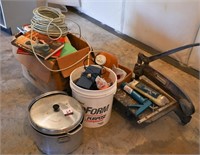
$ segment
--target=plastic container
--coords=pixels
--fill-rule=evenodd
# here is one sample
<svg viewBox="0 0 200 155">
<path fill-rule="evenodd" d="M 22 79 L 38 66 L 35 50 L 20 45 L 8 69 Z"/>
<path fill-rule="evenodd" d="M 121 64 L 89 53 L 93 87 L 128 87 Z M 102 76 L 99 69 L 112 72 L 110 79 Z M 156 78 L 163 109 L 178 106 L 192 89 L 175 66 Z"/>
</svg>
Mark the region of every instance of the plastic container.
<svg viewBox="0 0 200 155">
<path fill-rule="evenodd" d="M 167 104 L 168 102 L 169 104 L 169 101 L 167 97 L 166 97 L 162 94 L 152 88 L 149 87 L 143 83 L 136 80 L 133 80 L 130 84 L 129 83 L 130 87 L 134 89 L 143 95 L 147 97 L 152 101 L 159 106 L 163 106 Z"/>
<path fill-rule="evenodd" d="M 116 93 L 117 87 L 117 78 L 115 73 L 110 69 L 105 67 L 106 70 L 110 73 L 109 76 L 113 84 L 109 87 L 105 89 L 101 90 L 90 90 L 84 89 L 76 85 L 74 82 L 75 81 L 80 78 L 81 74 L 85 71 L 83 66 L 74 70 L 70 75 L 70 86 L 72 90 L 72 96 L 82 104 L 85 110 L 83 125 L 83 126 L 91 128 L 94 128 L 102 126 L 106 124 L 110 119 L 114 94 Z"/>
</svg>

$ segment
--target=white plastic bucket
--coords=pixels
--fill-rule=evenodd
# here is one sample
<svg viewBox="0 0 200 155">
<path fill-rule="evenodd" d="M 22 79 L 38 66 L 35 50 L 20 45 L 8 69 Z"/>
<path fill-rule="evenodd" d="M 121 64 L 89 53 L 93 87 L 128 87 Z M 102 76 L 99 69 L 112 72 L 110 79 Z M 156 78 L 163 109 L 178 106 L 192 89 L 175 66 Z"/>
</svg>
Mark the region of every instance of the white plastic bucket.
<svg viewBox="0 0 200 155">
<path fill-rule="evenodd" d="M 80 78 L 81 74 L 85 71 L 84 66 L 77 68 L 70 74 L 70 86 L 72 90 L 72 96 L 81 103 L 82 103 L 85 110 L 83 125 L 83 126 L 91 128 L 94 128 L 102 126 L 106 124 L 109 120 L 111 115 L 113 99 L 115 92 L 116 94 L 117 86 L 117 78 L 115 73 L 110 69 L 105 67 L 106 70 L 110 72 L 109 77 L 112 81 L 113 84 L 109 87 L 105 89 L 101 90 L 89 90 L 79 87 L 73 82 Z"/>
</svg>

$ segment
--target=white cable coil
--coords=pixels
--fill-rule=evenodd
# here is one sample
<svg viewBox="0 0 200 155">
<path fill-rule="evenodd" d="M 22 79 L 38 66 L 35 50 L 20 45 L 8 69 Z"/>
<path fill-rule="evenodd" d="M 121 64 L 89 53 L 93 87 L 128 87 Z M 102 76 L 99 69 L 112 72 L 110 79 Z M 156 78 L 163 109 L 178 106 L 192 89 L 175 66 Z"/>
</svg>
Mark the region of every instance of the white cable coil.
<svg viewBox="0 0 200 155">
<path fill-rule="evenodd" d="M 56 9 L 49 7 L 43 6 L 33 10 L 34 17 L 32 18 L 31 23 L 31 41 L 33 37 L 33 30 L 34 30 L 40 33 L 48 35 L 48 37 L 52 39 L 52 40 L 56 40 L 60 38 L 62 36 L 67 36 L 68 32 L 68 29 L 65 23 L 65 15 L 64 15 L 56 10 Z M 79 25 L 75 22 L 71 20 L 69 20 L 78 26 L 80 38 L 87 42 L 89 49 L 88 53 L 77 61 L 72 64 L 71 65 L 61 69 L 52 69 L 45 65 L 43 61 L 39 58 L 35 52 L 34 48 L 32 43 L 31 42 L 31 47 L 34 54 L 36 58 L 41 64 L 43 66 L 48 70 L 52 72 L 60 72 L 68 69 L 74 66 L 79 63 L 85 59 L 90 57 L 91 51 L 92 51 L 92 47 L 90 45 L 86 40 L 86 39 L 81 36 L 81 30 Z M 55 30 L 59 32 L 57 32 L 53 31 Z M 50 37 L 53 36 L 54 36 L 54 38 Z M 88 65 L 89 63 L 89 59 L 88 60 Z"/>
<path fill-rule="evenodd" d="M 33 11 L 34 16 L 33 17 L 31 20 L 31 24 L 33 25 L 33 30 L 34 30 L 42 34 L 45 34 L 51 37 L 58 37 L 64 36 L 68 33 L 68 29 L 65 23 L 65 15 L 64 15 L 58 11 L 54 8 L 50 7 L 42 6 L 41 7 L 35 8 Z"/>
</svg>

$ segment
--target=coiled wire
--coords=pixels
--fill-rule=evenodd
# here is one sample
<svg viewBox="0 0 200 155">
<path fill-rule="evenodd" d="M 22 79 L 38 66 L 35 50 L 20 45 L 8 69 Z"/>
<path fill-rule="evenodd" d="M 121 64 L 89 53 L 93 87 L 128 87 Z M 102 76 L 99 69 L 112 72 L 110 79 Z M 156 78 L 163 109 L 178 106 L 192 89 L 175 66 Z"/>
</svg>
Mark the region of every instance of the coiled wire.
<svg viewBox="0 0 200 155">
<path fill-rule="evenodd" d="M 33 37 L 33 30 L 46 35 L 53 40 L 57 40 L 58 39 L 62 36 L 66 36 L 68 32 L 68 29 L 65 23 L 65 15 L 64 15 L 53 8 L 44 6 L 40 6 L 42 7 L 35 8 L 33 11 L 34 16 L 33 17 L 31 21 L 31 41 Z M 80 33 L 80 38 L 81 38 L 86 41 L 89 47 L 89 52 L 79 60 L 75 62 L 71 65 L 65 68 L 59 69 L 52 69 L 45 65 L 35 52 L 34 48 L 32 43 L 31 42 L 31 47 L 34 54 L 36 58 L 41 64 L 43 66 L 48 70 L 54 72 L 58 72 L 66 70 L 74 66 L 82 61 L 87 58 L 89 58 L 92 51 L 92 48 L 85 38 L 84 39 L 81 35 L 81 31 L 80 27 L 77 23 L 70 20 L 78 26 Z M 89 65 L 89 60 L 88 63 Z"/>
<path fill-rule="evenodd" d="M 50 7 L 42 6 L 41 7 L 35 8 L 33 11 L 34 16 L 33 17 L 31 20 L 31 24 L 33 29 L 34 30 L 42 34 L 49 35 L 47 36 L 54 40 L 55 40 L 61 37 L 62 36 L 66 36 L 67 32 L 68 34 L 68 29 L 65 23 L 65 15 L 64 15 L 58 11 L 54 8 Z M 58 38 L 55 38 L 56 37 Z"/>
</svg>

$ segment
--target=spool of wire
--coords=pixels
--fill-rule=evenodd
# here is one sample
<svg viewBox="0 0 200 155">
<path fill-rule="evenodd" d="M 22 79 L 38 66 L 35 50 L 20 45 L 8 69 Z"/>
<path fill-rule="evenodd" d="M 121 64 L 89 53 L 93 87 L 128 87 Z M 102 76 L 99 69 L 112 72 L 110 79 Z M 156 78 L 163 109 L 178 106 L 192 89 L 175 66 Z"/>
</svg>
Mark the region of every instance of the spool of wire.
<svg viewBox="0 0 200 155">
<path fill-rule="evenodd" d="M 33 37 L 33 30 L 38 32 L 39 33 L 47 35 L 50 39 L 55 40 L 59 39 L 62 36 L 66 36 L 69 31 L 69 30 L 66 23 L 65 22 L 67 19 L 65 19 L 65 15 L 64 15 L 59 11 L 54 8 L 45 6 L 40 6 L 42 7 L 35 8 L 33 11 L 34 16 L 33 17 L 31 20 L 31 41 Z M 44 62 L 39 58 L 35 52 L 32 43 L 31 46 L 32 50 L 37 60 L 48 70 L 54 72 L 58 72 L 66 70 L 76 65 L 82 61 L 86 58 L 89 57 L 92 49 L 90 45 L 81 35 L 81 31 L 80 27 L 77 23 L 73 21 L 68 19 L 68 20 L 72 22 L 78 26 L 79 32 L 80 37 L 84 39 L 87 43 L 90 49 L 90 51 L 85 55 L 77 61 L 72 64 L 71 65 L 61 69 L 52 69 L 44 64 Z"/>
<path fill-rule="evenodd" d="M 45 6 L 40 6 L 42 7 L 35 8 L 33 11 L 34 16 L 33 17 L 31 20 L 32 29 L 42 34 L 46 34 L 47 35 L 54 40 L 66 35 L 68 31 L 67 25 L 65 23 L 65 15 L 64 15 L 60 12 L 54 8 Z M 56 37 L 58 38 L 55 38 Z"/>
</svg>

